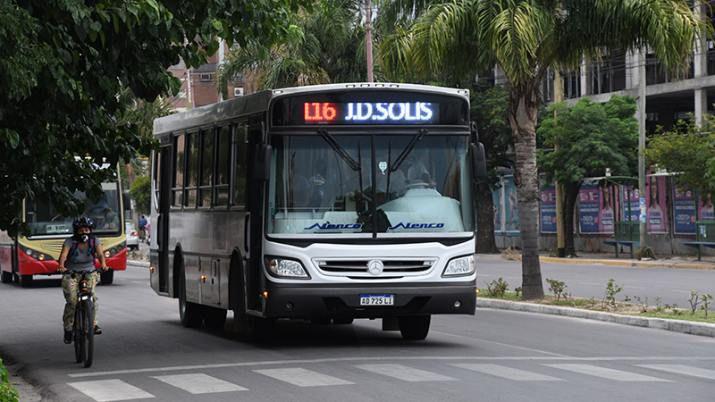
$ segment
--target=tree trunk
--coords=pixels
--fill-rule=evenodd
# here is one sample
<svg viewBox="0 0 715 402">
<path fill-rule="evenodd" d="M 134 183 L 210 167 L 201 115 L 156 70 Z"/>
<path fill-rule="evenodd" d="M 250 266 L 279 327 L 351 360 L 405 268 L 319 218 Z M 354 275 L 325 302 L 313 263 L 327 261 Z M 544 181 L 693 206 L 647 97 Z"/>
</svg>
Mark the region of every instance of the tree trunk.
<svg viewBox="0 0 715 402">
<path fill-rule="evenodd" d="M 576 201 L 577 201 L 580 188 L 580 182 L 569 182 L 567 183 L 563 183 L 564 195 L 564 235 L 565 247 L 564 247 L 566 256 L 576 256 L 576 253 L 574 243 L 574 213 Z"/>
<path fill-rule="evenodd" d="M 488 184 L 484 183 L 480 183 L 476 188 L 477 214 L 477 252 L 481 254 L 494 254 L 499 253 L 495 240 L 494 233 L 494 208 L 492 194 L 491 190 Z"/>
<path fill-rule="evenodd" d="M 511 88 L 510 101 L 509 120 L 511 125 L 515 152 L 516 180 L 519 211 L 519 220 L 522 250 L 522 283 L 523 299 L 527 300 L 543 298 L 544 293 L 540 267 L 538 243 L 538 204 L 539 198 L 538 175 L 536 160 L 536 135 L 535 131 L 538 109 L 538 100 L 536 90 L 530 87 L 525 88 Z"/>
</svg>

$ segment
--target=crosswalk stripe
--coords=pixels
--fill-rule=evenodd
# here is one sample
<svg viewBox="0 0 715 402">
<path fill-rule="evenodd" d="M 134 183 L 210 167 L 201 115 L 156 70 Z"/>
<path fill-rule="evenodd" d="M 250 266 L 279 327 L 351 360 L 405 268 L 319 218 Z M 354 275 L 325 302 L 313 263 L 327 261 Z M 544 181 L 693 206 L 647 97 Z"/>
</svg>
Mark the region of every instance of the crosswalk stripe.
<svg viewBox="0 0 715 402">
<path fill-rule="evenodd" d="M 546 366 L 577 373 L 622 382 L 668 382 L 670 381 L 658 378 L 630 372 L 584 364 L 547 364 Z"/>
<path fill-rule="evenodd" d="M 454 381 L 455 379 L 450 377 L 428 371 L 413 368 L 398 364 L 366 364 L 364 365 L 357 365 L 356 367 L 361 369 L 382 375 L 410 382 L 441 381 Z"/>
<path fill-rule="evenodd" d="M 98 402 L 113 401 L 118 401 L 136 399 L 155 398 L 153 395 L 120 380 L 116 379 L 106 380 L 88 381 L 68 383 L 68 385 L 74 388 Z"/>
<path fill-rule="evenodd" d="M 154 376 L 153 378 L 173 386 L 184 390 L 192 394 L 201 394 L 240 391 L 244 391 L 248 389 L 226 381 L 201 373 L 195 373 L 193 374 L 167 375 L 165 376 Z"/>
<path fill-rule="evenodd" d="M 282 381 L 298 386 L 303 387 L 325 386 L 354 384 L 352 382 L 346 381 L 338 378 L 301 368 L 284 368 L 282 369 L 269 369 L 253 370 L 254 372 Z"/>
<path fill-rule="evenodd" d="M 462 364 L 452 364 L 452 366 L 486 374 L 514 381 L 561 381 L 561 379 L 555 377 L 504 366 L 492 364 L 475 364 L 466 363 Z"/>
<path fill-rule="evenodd" d="M 670 364 L 649 364 L 645 365 L 637 365 L 641 367 L 672 373 L 701 378 L 715 380 L 715 370 L 712 370 L 684 365 Z"/>
</svg>

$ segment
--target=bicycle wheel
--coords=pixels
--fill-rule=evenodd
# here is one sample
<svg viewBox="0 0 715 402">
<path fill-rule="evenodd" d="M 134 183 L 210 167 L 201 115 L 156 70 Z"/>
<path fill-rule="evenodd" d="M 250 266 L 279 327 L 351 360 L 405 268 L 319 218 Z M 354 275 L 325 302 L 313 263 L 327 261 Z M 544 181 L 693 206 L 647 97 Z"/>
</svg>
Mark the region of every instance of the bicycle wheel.
<svg viewBox="0 0 715 402">
<path fill-rule="evenodd" d="M 93 315 L 93 305 L 90 299 L 84 302 L 85 306 L 84 323 L 83 327 L 84 327 L 85 342 L 84 343 L 84 367 L 87 368 L 91 366 L 93 362 L 93 349 L 94 331 L 94 327 L 92 319 Z"/>
<path fill-rule="evenodd" d="M 74 345 L 76 362 L 79 363 L 84 360 L 84 338 L 83 331 L 84 313 L 79 303 L 76 308 L 73 329 Z"/>
</svg>

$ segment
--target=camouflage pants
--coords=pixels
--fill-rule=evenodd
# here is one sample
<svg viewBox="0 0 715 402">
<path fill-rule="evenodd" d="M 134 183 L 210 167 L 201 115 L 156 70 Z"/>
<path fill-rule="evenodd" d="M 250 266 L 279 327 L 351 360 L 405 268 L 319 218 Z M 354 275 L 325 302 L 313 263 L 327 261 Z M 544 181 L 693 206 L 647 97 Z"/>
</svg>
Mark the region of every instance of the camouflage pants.
<svg viewBox="0 0 715 402">
<path fill-rule="evenodd" d="M 63 275 L 62 284 L 63 293 L 66 301 L 63 316 L 63 324 L 65 330 L 71 331 L 73 327 L 75 314 L 75 310 L 78 300 L 77 290 L 78 288 L 81 275 L 77 274 L 78 275 Z M 99 276 L 98 272 L 93 274 L 89 275 L 88 279 L 89 285 L 92 290 L 93 295 L 93 320 L 95 325 L 97 324 L 96 315 L 97 317 L 98 304 L 95 289 Z"/>
</svg>

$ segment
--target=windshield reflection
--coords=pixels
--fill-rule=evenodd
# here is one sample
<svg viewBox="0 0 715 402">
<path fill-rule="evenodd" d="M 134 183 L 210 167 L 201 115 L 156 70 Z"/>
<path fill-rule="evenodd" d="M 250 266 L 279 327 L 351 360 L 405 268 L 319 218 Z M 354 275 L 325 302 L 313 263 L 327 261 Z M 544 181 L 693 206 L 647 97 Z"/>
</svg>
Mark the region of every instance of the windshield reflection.
<svg viewBox="0 0 715 402">
<path fill-rule="evenodd" d="M 301 234 L 355 234 L 454 233 L 469 235 L 473 228 L 469 170 L 467 164 L 468 137 L 459 135 L 426 135 L 422 132 L 414 135 L 353 135 L 283 136 L 273 138 L 273 176 L 270 184 L 268 233 L 280 235 Z"/>
</svg>

